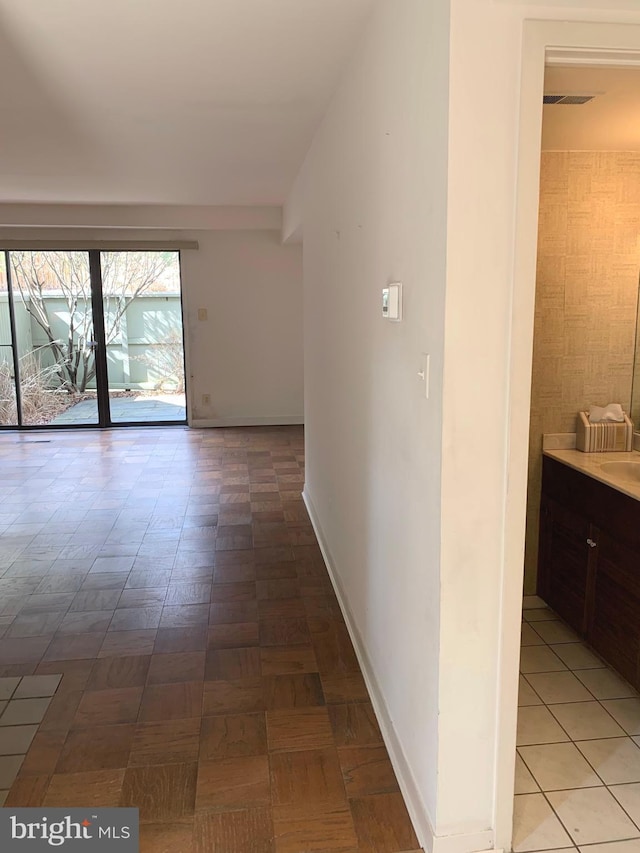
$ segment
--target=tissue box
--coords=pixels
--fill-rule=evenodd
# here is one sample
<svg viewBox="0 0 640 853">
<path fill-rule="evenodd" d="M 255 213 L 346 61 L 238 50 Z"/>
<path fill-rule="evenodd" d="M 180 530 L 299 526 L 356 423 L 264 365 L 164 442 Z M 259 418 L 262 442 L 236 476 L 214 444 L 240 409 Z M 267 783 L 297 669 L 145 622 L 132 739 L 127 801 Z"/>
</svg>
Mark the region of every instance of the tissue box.
<svg viewBox="0 0 640 853">
<path fill-rule="evenodd" d="M 624 422 L 608 422 L 592 424 L 589 421 L 587 412 L 579 412 L 576 427 L 576 448 L 584 452 L 631 451 L 633 439 L 633 425 L 626 413 Z"/>
</svg>

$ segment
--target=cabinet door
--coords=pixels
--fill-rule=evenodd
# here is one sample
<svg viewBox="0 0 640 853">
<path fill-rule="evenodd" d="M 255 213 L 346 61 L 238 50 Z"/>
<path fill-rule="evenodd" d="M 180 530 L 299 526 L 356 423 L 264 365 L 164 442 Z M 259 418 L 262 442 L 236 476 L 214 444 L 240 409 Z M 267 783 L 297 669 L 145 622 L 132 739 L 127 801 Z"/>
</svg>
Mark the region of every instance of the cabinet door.
<svg viewBox="0 0 640 853">
<path fill-rule="evenodd" d="M 595 576 L 593 606 L 589 607 L 588 639 L 592 646 L 626 678 L 634 685 L 638 686 L 638 655 L 640 647 L 640 553 L 627 547 L 602 531 L 597 534 L 597 560 Z"/>
<path fill-rule="evenodd" d="M 588 543 L 590 536 L 590 525 L 588 519 L 543 496 L 541 507 L 538 589 L 540 596 L 575 630 L 582 634 L 586 632 L 586 596 L 591 550 Z"/>
</svg>

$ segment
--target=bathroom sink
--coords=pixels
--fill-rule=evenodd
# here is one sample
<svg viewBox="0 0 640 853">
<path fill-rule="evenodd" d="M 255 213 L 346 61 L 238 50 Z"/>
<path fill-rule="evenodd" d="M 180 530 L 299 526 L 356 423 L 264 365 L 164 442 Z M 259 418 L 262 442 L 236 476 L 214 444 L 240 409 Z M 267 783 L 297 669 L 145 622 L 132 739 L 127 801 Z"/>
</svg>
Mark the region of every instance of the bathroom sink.
<svg viewBox="0 0 640 853">
<path fill-rule="evenodd" d="M 640 461 L 614 461 L 602 463 L 600 467 L 603 473 L 628 481 L 640 483 Z"/>
</svg>

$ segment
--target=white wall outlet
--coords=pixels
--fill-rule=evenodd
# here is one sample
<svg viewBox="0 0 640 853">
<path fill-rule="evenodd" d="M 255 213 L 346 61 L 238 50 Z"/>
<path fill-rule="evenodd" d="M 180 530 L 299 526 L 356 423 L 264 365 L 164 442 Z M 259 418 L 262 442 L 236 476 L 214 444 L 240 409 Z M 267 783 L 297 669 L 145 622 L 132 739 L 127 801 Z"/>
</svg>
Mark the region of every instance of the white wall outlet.
<svg viewBox="0 0 640 853">
<path fill-rule="evenodd" d="M 210 394 L 202 394 L 201 400 L 203 406 L 210 406 L 211 402 L 211 398 Z"/>
<path fill-rule="evenodd" d="M 208 312 L 206 308 L 199 308 L 197 314 L 199 322 L 200 321 L 206 321 L 208 318 Z"/>
<path fill-rule="evenodd" d="M 396 282 L 388 285 L 382 289 L 382 314 L 384 318 L 396 321 L 402 320 L 402 283 Z"/>
</svg>

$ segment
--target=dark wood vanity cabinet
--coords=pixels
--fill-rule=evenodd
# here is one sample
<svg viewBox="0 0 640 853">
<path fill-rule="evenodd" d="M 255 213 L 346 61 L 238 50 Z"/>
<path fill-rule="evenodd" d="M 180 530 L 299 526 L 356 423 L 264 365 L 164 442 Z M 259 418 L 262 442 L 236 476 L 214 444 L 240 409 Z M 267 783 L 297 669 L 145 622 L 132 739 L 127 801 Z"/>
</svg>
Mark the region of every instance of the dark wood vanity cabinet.
<svg viewBox="0 0 640 853">
<path fill-rule="evenodd" d="M 591 527 L 588 519 L 563 506 L 552 499 L 543 496 L 541 507 L 541 522 L 539 588 L 541 597 L 575 630 L 583 635 L 586 631 L 586 594 L 588 583 L 589 565 L 592 560 L 591 550 L 586 543 L 590 539 Z"/>
<path fill-rule="evenodd" d="M 640 652 L 640 552 L 621 543 L 603 529 L 598 532 L 596 552 L 597 560 L 593 586 L 593 605 L 590 609 L 586 637 L 589 643 L 628 680 L 636 686 L 640 686 L 640 672 L 638 667 Z"/>
<path fill-rule="evenodd" d="M 640 502 L 549 457 L 544 457 L 539 549 L 538 594 L 613 667 L 636 687 L 640 686 Z"/>
</svg>

